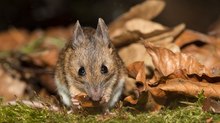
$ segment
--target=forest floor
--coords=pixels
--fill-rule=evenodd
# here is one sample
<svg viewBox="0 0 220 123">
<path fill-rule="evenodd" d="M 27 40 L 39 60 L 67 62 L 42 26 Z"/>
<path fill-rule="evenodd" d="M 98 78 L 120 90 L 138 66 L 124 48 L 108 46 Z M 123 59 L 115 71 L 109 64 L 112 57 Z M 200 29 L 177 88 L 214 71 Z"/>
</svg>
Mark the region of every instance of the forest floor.
<svg viewBox="0 0 220 123">
<path fill-rule="evenodd" d="M 20 122 L 25 123 L 25 122 L 29 123 L 40 122 L 66 123 L 94 123 L 98 122 L 115 123 L 121 122 L 132 123 L 145 123 L 143 122 L 152 123 L 158 122 L 169 123 L 199 123 L 204 122 L 208 123 L 215 122 L 220 122 L 220 116 L 217 114 L 213 114 L 208 112 L 204 112 L 202 109 L 202 105 L 197 101 L 198 102 L 188 104 L 187 106 L 176 107 L 173 109 L 167 107 L 159 111 L 153 112 L 142 112 L 135 109 L 131 107 L 125 107 L 115 108 L 111 111 L 112 115 L 107 115 L 105 116 L 100 114 L 90 114 L 86 111 L 79 113 L 73 114 L 75 113 L 67 113 L 67 111 L 51 111 L 47 109 L 38 109 L 29 107 L 26 105 L 19 103 L 17 105 L 13 105 L 5 106 L 1 104 L 0 107 L 0 121 L 1 123 L 6 122 Z"/>
</svg>

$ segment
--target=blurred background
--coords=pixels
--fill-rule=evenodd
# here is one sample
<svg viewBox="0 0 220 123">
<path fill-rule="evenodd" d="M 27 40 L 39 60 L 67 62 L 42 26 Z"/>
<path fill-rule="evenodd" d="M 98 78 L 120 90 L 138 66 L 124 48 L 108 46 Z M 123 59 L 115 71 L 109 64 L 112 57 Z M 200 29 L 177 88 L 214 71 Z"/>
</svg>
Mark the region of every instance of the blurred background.
<svg viewBox="0 0 220 123">
<path fill-rule="evenodd" d="M 65 26 L 69 25 L 73 23 L 78 19 L 83 25 L 95 27 L 97 22 L 97 17 L 102 17 L 108 23 L 113 20 L 121 14 L 128 10 L 132 6 L 143 1 L 143 0 L 107 0 L 46 0 L 0 0 L 0 31 L 5 30 L 11 27 L 18 27 L 25 28 L 31 30 L 38 28 L 45 28 L 60 25 Z M 220 17 L 220 0 L 179 0 L 181 1 L 173 0 L 166 0 L 166 6 L 162 13 L 156 18 L 154 20 L 165 25 L 169 26 L 173 26 L 179 23 L 184 22 L 187 26 L 189 28 L 202 32 L 207 32 L 212 26 Z"/>
</svg>

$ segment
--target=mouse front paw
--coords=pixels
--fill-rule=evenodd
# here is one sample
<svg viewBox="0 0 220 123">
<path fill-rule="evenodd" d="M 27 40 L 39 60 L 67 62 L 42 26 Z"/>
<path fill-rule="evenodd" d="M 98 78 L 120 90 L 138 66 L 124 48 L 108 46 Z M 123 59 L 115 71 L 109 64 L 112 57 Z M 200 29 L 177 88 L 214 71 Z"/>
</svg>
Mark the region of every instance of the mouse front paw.
<svg viewBox="0 0 220 123">
<path fill-rule="evenodd" d="M 110 98 L 110 96 L 106 96 L 102 97 L 102 98 L 100 102 L 100 104 L 105 104 L 109 102 Z"/>
<path fill-rule="evenodd" d="M 81 105 L 79 101 L 75 99 L 70 100 L 72 101 L 72 106 L 78 109 L 81 109 Z"/>
<path fill-rule="evenodd" d="M 71 96 L 71 101 L 73 110 L 74 109 L 81 109 L 82 108 L 81 105 L 80 101 L 76 99 L 75 100 L 75 96 Z"/>
</svg>

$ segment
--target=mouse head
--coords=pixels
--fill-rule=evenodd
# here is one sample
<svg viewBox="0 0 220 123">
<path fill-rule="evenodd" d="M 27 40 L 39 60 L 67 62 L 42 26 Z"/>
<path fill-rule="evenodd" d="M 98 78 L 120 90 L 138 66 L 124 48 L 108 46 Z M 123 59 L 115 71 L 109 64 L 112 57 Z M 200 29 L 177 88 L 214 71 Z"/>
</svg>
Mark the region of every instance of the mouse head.
<svg viewBox="0 0 220 123">
<path fill-rule="evenodd" d="M 109 38 L 107 26 L 102 19 L 99 19 L 98 24 L 96 30 L 92 29 L 82 29 L 78 21 L 76 22 L 72 41 L 71 40 L 69 55 L 66 60 L 68 68 L 68 75 L 67 80 L 68 78 L 69 85 L 74 85 L 78 89 L 87 93 L 90 98 L 94 101 L 99 101 L 102 97 L 106 91 L 113 87 L 117 78 L 117 63 L 114 48 Z"/>
</svg>

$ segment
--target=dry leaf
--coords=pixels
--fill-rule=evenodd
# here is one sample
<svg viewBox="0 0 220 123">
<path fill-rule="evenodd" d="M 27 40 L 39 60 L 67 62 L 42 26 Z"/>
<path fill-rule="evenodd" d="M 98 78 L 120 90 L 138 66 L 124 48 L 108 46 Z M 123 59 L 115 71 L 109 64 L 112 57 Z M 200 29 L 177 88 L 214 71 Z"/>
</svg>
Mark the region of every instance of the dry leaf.
<svg viewBox="0 0 220 123">
<path fill-rule="evenodd" d="M 4 32 L 0 33 L 0 51 L 5 51 L 18 49 L 19 48 L 23 45 L 28 42 L 28 32 L 25 30 L 18 29 L 14 28 L 9 29 L 7 32 Z"/>
<path fill-rule="evenodd" d="M 131 77 L 135 78 L 136 86 L 135 90 L 134 88 L 133 91 L 134 95 L 130 95 L 125 98 L 124 101 L 128 102 L 131 104 L 135 104 L 141 107 L 143 106 L 145 109 L 153 111 L 158 111 L 162 106 L 165 102 L 166 96 L 164 92 L 165 91 L 158 90 L 160 89 L 151 88 L 146 84 L 146 80 L 145 67 L 144 62 L 138 61 L 137 61 L 127 67 L 128 71 L 128 73 Z M 138 96 L 135 94 L 137 91 L 138 95 Z"/>
<path fill-rule="evenodd" d="M 147 53 L 145 48 L 143 44 L 137 43 L 135 43 L 130 45 L 126 47 L 121 48 L 118 52 L 119 54 L 119 55 L 122 59 L 125 64 L 125 66 L 127 66 L 135 62 L 136 61 L 144 61 L 144 64 L 147 66 L 153 67 L 153 64 L 151 58 Z"/>
<path fill-rule="evenodd" d="M 146 38 L 152 37 L 161 33 L 166 32 L 167 29 L 163 26 L 157 23 L 151 21 L 145 20 L 139 18 L 135 18 L 130 20 L 124 23 L 126 24 L 123 27 L 118 29 L 111 34 L 110 33 L 110 38 L 111 38 L 114 45 L 118 47 L 123 45 L 131 43 L 139 40 L 143 38 L 145 39 Z"/>
<path fill-rule="evenodd" d="M 98 105 L 98 104 L 88 99 L 88 95 L 84 94 L 86 93 L 82 93 L 77 95 L 74 97 L 74 98 L 78 100 L 79 102 L 80 100 L 80 105 L 83 107 L 94 107 Z"/>
<path fill-rule="evenodd" d="M 162 0 L 146 0 L 146 1 L 133 7 L 126 13 L 120 16 L 116 19 L 110 24 L 109 25 L 109 31 L 111 36 L 114 31 L 123 27 L 125 22 L 131 19 L 136 18 L 142 18 L 146 20 L 149 20 L 155 17 L 162 11 L 165 6 L 165 2 Z"/>
<path fill-rule="evenodd" d="M 196 96 L 203 91 L 204 91 L 204 96 L 209 97 L 220 98 L 220 86 L 219 84 L 207 83 L 201 82 L 197 82 L 180 78 L 176 78 L 165 81 L 165 84 L 161 84 L 156 87 L 166 92 L 172 92 L 182 94 L 193 96 Z"/>
<path fill-rule="evenodd" d="M 152 57 L 153 63 L 160 77 L 161 76 L 167 76 L 174 72 L 175 71 L 179 70 L 183 70 L 186 71 L 187 74 L 196 74 L 200 76 L 201 76 L 204 74 L 205 74 L 209 76 L 213 76 L 211 72 L 205 66 L 200 64 L 196 59 L 192 57 L 182 53 L 174 53 L 171 51 L 165 48 L 158 47 L 154 46 L 150 43 L 146 42 L 145 45 L 147 51 L 150 55 Z"/>
<path fill-rule="evenodd" d="M 145 90 L 146 86 L 146 81 L 145 83 L 146 79 L 146 75 L 145 66 L 143 61 L 138 61 L 136 62 L 135 62 L 127 67 L 129 76 L 133 77 L 134 78 L 135 78 L 138 90 L 141 92 Z"/>
<path fill-rule="evenodd" d="M 167 32 L 161 33 L 159 34 L 146 39 L 144 39 L 144 41 L 151 42 L 159 42 L 163 41 L 163 40 L 168 38 L 169 37 L 173 37 L 173 39 L 181 33 L 185 28 L 185 24 L 180 24 L 171 29 L 166 31 Z"/>
<path fill-rule="evenodd" d="M 165 30 L 166 28 L 162 25 L 158 23 L 153 22 L 151 21 L 138 18 L 133 18 L 135 19 L 132 19 L 125 23 L 125 29 L 128 31 L 133 32 L 138 31 L 143 34 L 147 34 L 152 32 L 154 31 Z"/>
<path fill-rule="evenodd" d="M 125 97 L 124 100 L 125 101 L 129 102 L 131 104 L 137 104 L 138 100 L 139 99 L 134 99 L 136 98 L 132 95 Z"/>
<path fill-rule="evenodd" d="M 163 47 L 170 50 L 175 53 L 180 52 L 181 52 L 180 49 L 180 47 L 173 43 L 165 43 L 167 44 L 161 43 L 163 44 L 155 44 L 155 45 Z"/>
<path fill-rule="evenodd" d="M 151 111 L 157 111 L 161 109 L 165 103 L 166 101 L 166 96 L 164 91 L 160 91 L 159 89 L 155 90 L 157 89 L 150 89 L 148 92 L 147 96 L 148 94 L 148 96 L 146 100 L 147 100 L 146 104 L 146 108 L 150 110 Z M 156 94 L 155 92 L 157 92 L 155 91 L 160 92 Z"/>
<path fill-rule="evenodd" d="M 185 29 L 185 25 L 183 24 L 178 25 L 175 27 L 171 29 L 168 29 L 164 27 L 163 26 L 164 30 L 161 30 L 161 27 L 160 29 L 156 26 L 156 29 L 154 25 L 158 25 L 157 23 L 153 23 L 151 22 L 152 26 L 151 24 L 147 29 L 146 27 L 146 32 L 149 32 L 150 33 L 141 33 L 141 30 L 143 30 L 139 25 L 138 21 L 136 24 L 137 25 L 133 27 L 131 27 L 137 31 L 129 31 L 125 28 L 120 28 L 120 31 L 116 31 L 115 34 L 110 35 L 111 38 L 113 43 L 116 47 L 120 47 L 131 43 L 138 42 L 142 42 L 140 43 L 147 41 L 153 42 L 159 45 L 161 44 L 162 45 L 167 43 L 171 43 L 174 39 L 177 36 Z M 143 21 L 146 25 L 150 23 L 147 21 Z M 133 20 L 130 20 L 130 21 L 126 22 L 128 23 L 131 21 L 134 23 Z M 139 19 L 134 19 L 135 22 L 135 20 L 137 21 Z M 153 31 L 151 32 L 148 31 Z"/>
<path fill-rule="evenodd" d="M 3 97 L 4 97 L 4 101 L 8 101 L 13 100 L 17 98 L 22 98 L 20 97 L 24 96 L 24 92 L 26 88 L 27 84 L 26 86 L 25 82 L 21 81 L 17 78 L 14 78 L 0 67 L 0 96 Z"/>
<path fill-rule="evenodd" d="M 209 69 L 213 71 L 215 71 L 214 75 L 219 75 L 219 69 L 220 51 L 220 44 L 219 42 L 220 40 L 214 37 L 205 35 L 201 33 L 190 30 L 186 30 L 185 32 L 180 35 L 177 39 L 175 43 L 180 46 L 181 46 L 183 54 L 184 53 L 189 54 L 194 56 L 198 61 L 204 65 Z M 208 59 L 210 60 L 207 60 Z"/>
<path fill-rule="evenodd" d="M 216 37 L 208 36 L 207 35 L 191 30 L 188 29 L 184 31 L 175 41 L 175 42 L 178 46 L 182 47 L 188 44 L 192 43 L 196 41 L 200 41 L 204 43 L 216 44 L 217 43 L 220 41 L 220 39 L 214 38 Z"/>
<path fill-rule="evenodd" d="M 66 28 L 62 27 L 50 27 L 50 28 L 46 30 L 45 35 L 48 37 L 55 37 L 65 40 L 69 40 L 71 38 L 73 31 L 73 25 L 70 26 Z"/>
<path fill-rule="evenodd" d="M 45 65 L 49 66 L 53 66 L 52 67 L 56 65 L 57 60 L 59 52 L 58 49 L 48 49 L 48 50 L 40 52 L 36 52 L 28 55 L 32 58 L 32 59 L 36 65 L 41 66 L 45 66 Z"/>
<path fill-rule="evenodd" d="M 137 78 L 138 73 L 143 71 L 141 69 L 145 68 L 144 67 L 144 62 L 142 61 L 136 61 L 138 62 L 133 62 L 135 63 L 131 64 L 127 67 L 128 73 L 131 77 L 136 78 Z M 143 82 L 146 80 L 142 81 Z"/>
<path fill-rule="evenodd" d="M 218 45 L 206 44 L 206 45 L 199 47 L 198 47 L 194 45 L 190 45 L 186 47 L 182 50 L 182 53 L 188 54 L 195 57 L 201 64 L 205 65 L 208 69 L 212 70 L 216 69 L 217 70 L 216 68 L 219 66 L 220 56 L 219 51 L 220 53 L 219 49 L 220 49 Z M 214 73 L 214 75 L 218 75 L 218 73 Z"/>
</svg>

